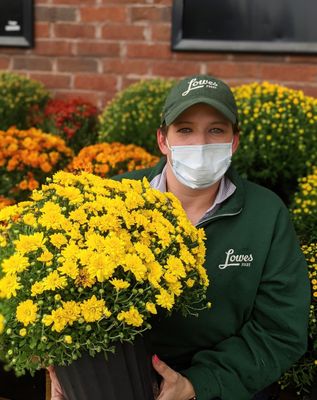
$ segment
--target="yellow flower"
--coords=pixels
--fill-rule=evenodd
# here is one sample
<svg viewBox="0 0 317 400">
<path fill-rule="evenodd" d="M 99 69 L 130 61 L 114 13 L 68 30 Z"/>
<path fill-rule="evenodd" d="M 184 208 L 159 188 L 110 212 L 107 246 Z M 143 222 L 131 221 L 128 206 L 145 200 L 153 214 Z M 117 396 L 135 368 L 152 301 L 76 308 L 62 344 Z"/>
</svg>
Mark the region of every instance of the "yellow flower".
<svg viewBox="0 0 317 400">
<path fill-rule="evenodd" d="M 71 212 L 70 211 L 69 218 L 72 220 L 77 221 L 81 224 L 86 223 L 87 221 L 87 215 L 83 209 L 78 209 Z"/>
<path fill-rule="evenodd" d="M 195 282 L 193 279 L 189 278 L 186 282 L 187 286 L 191 288 L 191 286 L 192 288 Z"/>
<path fill-rule="evenodd" d="M 32 235 L 24 235 L 20 234 L 19 239 L 14 242 L 16 247 L 16 251 L 22 254 L 26 254 L 30 252 L 35 251 L 44 246 L 45 241 L 43 232 L 37 232 Z"/>
<path fill-rule="evenodd" d="M 121 279 L 114 278 L 110 280 L 110 283 L 114 286 L 117 291 L 128 288 L 130 285 L 130 283 Z"/>
<path fill-rule="evenodd" d="M 21 330 L 20 328 L 19 335 L 23 337 L 26 336 L 27 332 L 28 331 L 24 328 L 22 328 Z"/>
<path fill-rule="evenodd" d="M 69 301 L 65 302 L 62 302 L 64 312 L 67 317 L 67 323 L 70 325 L 74 324 L 72 323 L 74 322 L 80 318 L 81 312 L 81 308 L 79 304 L 74 301 Z"/>
<path fill-rule="evenodd" d="M 81 203 L 83 199 L 83 196 L 78 188 L 74 187 L 70 187 L 56 186 L 56 193 L 60 196 L 67 198 L 70 202 L 70 204 L 74 204 Z M 56 177 L 58 177 L 60 173 L 59 171 L 56 175 Z"/>
<path fill-rule="evenodd" d="M 162 307 L 167 309 L 170 310 L 171 310 L 175 302 L 174 295 L 169 293 L 168 291 L 162 288 L 160 290 L 160 294 L 156 295 L 156 303 Z"/>
<path fill-rule="evenodd" d="M 121 230 L 119 218 L 116 216 L 112 216 L 114 215 L 106 214 L 108 215 L 103 215 L 99 216 L 91 217 L 89 221 L 91 227 L 93 228 L 97 228 L 101 232 L 106 232 L 110 230 L 116 231 L 120 231 Z M 91 206 L 91 202 L 90 204 L 89 206 Z M 88 208 L 88 204 L 87 207 Z"/>
<path fill-rule="evenodd" d="M 104 315 L 107 319 L 111 314 L 110 312 L 105 305 L 105 301 L 103 299 L 99 300 L 98 301 L 95 295 L 93 295 L 90 299 L 86 300 L 82 303 L 80 304 L 82 316 L 83 316 L 86 322 L 94 322 L 100 320 Z"/>
<path fill-rule="evenodd" d="M 53 245 L 59 249 L 60 248 L 67 243 L 67 239 L 66 238 L 62 233 L 55 233 L 57 234 L 52 234 L 50 237 L 50 241 Z"/>
<path fill-rule="evenodd" d="M 125 206 L 126 206 L 128 210 L 136 209 L 143 206 L 145 202 L 145 201 L 142 196 L 141 197 L 138 193 L 131 191 L 126 193 Z"/>
<path fill-rule="evenodd" d="M 111 277 L 115 271 L 116 265 L 110 257 L 102 253 L 98 254 L 97 253 L 93 253 L 90 259 L 90 262 L 87 268 L 91 277 L 93 278 L 97 278 L 98 282 L 103 282 Z"/>
<path fill-rule="evenodd" d="M 7 259 L 3 260 L 2 267 L 3 272 L 9 275 L 16 274 L 23 272 L 24 270 L 28 268 L 29 264 L 29 260 L 25 257 L 20 254 L 13 254 L 12 256 Z"/>
<path fill-rule="evenodd" d="M 64 309 L 60 308 L 61 309 L 53 310 L 51 314 L 52 315 L 45 315 L 42 320 L 43 324 L 46 326 L 52 325 L 52 330 L 57 332 L 61 332 L 66 326 L 68 322 L 68 316 L 65 312 Z"/>
<path fill-rule="evenodd" d="M 64 338 L 64 342 L 67 344 L 71 344 L 72 342 L 72 337 L 69 335 L 65 335 Z"/>
<path fill-rule="evenodd" d="M 44 282 L 36 282 L 32 285 L 31 290 L 31 296 L 35 296 L 44 292 L 45 291 L 45 287 Z"/>
<path fill-rule="evenodd" d="M 135 243 L 134 242 L 134 247 L 138 254 L 140 258 L 146 261 L 147 262 L 151 262 L 155 261 L 155 257 L 151 250 L 145 245 L 139 242 Z"/>
<path fill-rule="evenodd" d="M 7 245 L 7 241 L 5 237 L 1 235 L 0 238 L 0 247 L 6 247 Z"/>
<path fill-rule="evenodd" d="M 153 314 L 157 314 L 157 312 L 155 304 L 151 302 L 147 302 L 146 305 L 146 310 Z"/>
<path fill-rule="evenodd" d="M 86 244 L 89 249 L 94 250 L 101 251 L 104 249 L 106 242 L 105 243 L 105 238 L 101 235 L 97 233 L 89 231 L 85 236 L 86 238 Z"/>
<path fill-rule="evenodd" d="M 176 282 L 172 282 L 168 283 L 168 287 L 171 292 L 175 295 L 178 296 L 180 296 L 182 292 L 183 292 L 181 283 L 177 281 Z"/>
<path fill-rule="evenodd" d="M 176 283 L 178 279 L 177 280 L 177 276 L 173 273 L 169 272 L 167 272 L 164 274 L 164 278 L 166 282 L 171 283 Z"/>
<path fill-rule="evenodd" d="M 3 315 L 1 313 L 0 316 L 0 334 L 4 331 L 5 323 L 5 319 Z"/>
<path fill-rule="evenodd" d="M 52 271 L 45 279 L 44 277 L 43 283 L 45 290 L 50 290 L 61 289 L 67 286 L 67 280 L 64 276 L 60 276 L 57 271 Z"/>
<path fill-rule="evenodd" d="M 77 286 L 84 287 L 89 287 L 93 286 L 96 281 L 96 279 L 95 278 L 90 276 L 88 269 L 89 268 L 83 268 L 79 269 L 79 273 L 76 279 L 75 278 L 75 283 Z"/>
<path fill-rule="evenodd" d="M 58 266 L 58 271 L 62 274 L 64 274 L 72 278 L 72 279 L 76 279 L 79 273 L 79 269 L 77 263 L 74 261 L 70 260 L 66 260 L 59 268 Z"/>
<path fill-rule="evenodd" d="M 8 206 L 0 210 L 0 221 L 8 221 L 13 217 L 15 217 L 19 215 L 19 209 L 18 205 L 11 205 L 13 206 Z"/>
<path fill-rule="evenodd" d="M 167 266 L 169 270 L 170 271 L 175 275 L 178 277 L 180 277 L 184 278 L 186 275 L 185 269 L 183 264 L 181 260 L 178 258 L 174 256 L 169 256 L 168 260 L 167 261 Z"/>
<path fill-rule="evenodd" d="M 180 258 L 184 264 L 194 266 L 196 261 L 192 254 L 188 251 L 187 247 L 183 245 L 181 245 L 180 252 Z"/>
<path fill-rule="evenodd" d="M 0 279 L 0 298 L 5 298 L 10 299 L 11 297 L 15 297 L 17 293 L 17 290 L 21 289 L 21 285 L 17 280 L 17 279 L 16 275 L 5 275 L 4 277 Z"/>
<path fill-rule="evenodd" d="M 44 250 L 41 255 L 37 258 L 37 260 L 42 262 L 47 263 L 51 262 L 53 258 L 53 254 L 50 252 L 45 248 L 42 250 Z"/>
<path fill-rule="evenodd" d="M 43 195 L 40 191 L 34 190 L 31 195 L 31 197 L 30 195 L 31 199 L 35 201 L 39 201 L 43 199 Z"/>
<path fill-rule="evenodd" d="M 197 268 L 198 271 L 201 279 L 204 286 L 207 287 L 209 284 L 209 279 L 205 268 L 200 265 L 198 265 Z"/>
<path fill-rule="evenodd" d="M 125 271 L 129 271 L 130 270 L 134 275 L 137 281 L 140 281 L 144 279 L 147 272 L 147 269 L 145 265 L 142 261 L 142 259 L 135 254 L 127 254 L 124 258 L 123 263 L 123 267 Z"/>
<path fill-rule="evenodd" d="M 147 265 L 148 271 L 148 279 L 151 284 L 155 287 L 157 287 L 158 283 L 159 283 L 161 278 L 163 274 L 163 271 L 161 265 L 156 261 L 152 262 Z"/>
<path fill-rule="evenodd" d="M 37 222 L 33 214 L 29 213 L 23 216 L 23 222 L 26 224 L 34 227 L 35 226 Z"/>
<path fill-rule="evenodd" d="M 140 327 L 143 323 L 143 318 L 142 316 L 137 309 L 133 306 L 131 306 L 129 310 L 130 311 L 123 311 L 118 314 L 117 318 L 119 321 L 123 321 L 129 325 L 135 326 L 136 327 Z"/>
<path fill-rule="evenodd" d="M 114 260 L 116 261 L 116 264 L 118 264 L 117 260 L 121 260 L 121 259 L 131 245 L 130 246 L 131 241 L 131 237 L 129 235 L 129 238 L 124 235 L 124 230 L 123 232 L 113 233 L 109 233 L 105 239 L 104 244 L 102 251 L 107 254 Z"/>
<path fill-rule="evenodd" d="M 61 252 L 62 255 L 66 260 L 71 261 L 76 261 L 79 257 L 79 251 L 80 251 L 79 247 L 75 244 L 73 243 L 69 243 Z"/>
<path fill-rule="evenodd" d="M 67 220 L 63 214 L 62 216 L 62 211 L 60 206 L 51 201 L 47 201 L 41 210 L 42 214 L 39 218 L 38 220 L 39 224 L 48 229 L 63 229 L 67 224 Z"/>
<path fill-rule="evenodd" d="M 32 300 L 27 300 L 25 301 L 20 303 L 17 307 L 16 312 L 16 316 L 17 320 L 23 324 L 25 326 L 26 326 L 35 322 L 36 320 L 38 308 L 39 307 L 35 304 L 34 304 Z"/>
<path fill-rule="evenodd" d="M 61 332 L 67 325 L 72 325 L 74 321 L 78 320 L 80 316 L 80 312 L 81 312 L 79 304 L 73 301 L 63 302 L 62 301 L 63 307 L 57 309 L 52 311 L 51 315 L 45 315 L 42 320 L 42 323 L 46 326 L 52 325 L 52 330 L 57 332 Z"/>
</svg>

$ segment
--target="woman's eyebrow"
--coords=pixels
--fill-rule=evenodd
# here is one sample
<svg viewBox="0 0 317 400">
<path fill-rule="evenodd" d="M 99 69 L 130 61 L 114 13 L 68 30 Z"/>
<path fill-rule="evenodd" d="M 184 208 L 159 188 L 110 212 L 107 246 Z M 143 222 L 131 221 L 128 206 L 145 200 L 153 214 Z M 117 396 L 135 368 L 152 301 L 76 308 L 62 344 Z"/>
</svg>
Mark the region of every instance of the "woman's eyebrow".
<svg viewBox="0 0 317 400">
<path fill-rule="evenodd" d="M 219 120 L 213 121 L 209 123 L 210 125 L 219 124 L 225 124 L 225 125 L 229 123 L 230 123 L 230 121 L 223 119 L 224 120 Z"/>
<path fill-rule="evenodd" d="M 224 119 L 222 120 L 211 121 L 207 124 L 212 125 L 220 124 L 224 125 L 231 124 L 229 123 L 231 122 Z M 182 120 L 178 120 L 173 123 L 173 125 L 190 124 L 195 124 L 195 122 L 191 121 Z"/>
<path fill-rule="evenodd" d="M 176 125 L 185 124 L 192 124 L 195 122 L 191 121 L 179 120 L 180 121 L 176 121 L 172 124 Z"/>
</svg>

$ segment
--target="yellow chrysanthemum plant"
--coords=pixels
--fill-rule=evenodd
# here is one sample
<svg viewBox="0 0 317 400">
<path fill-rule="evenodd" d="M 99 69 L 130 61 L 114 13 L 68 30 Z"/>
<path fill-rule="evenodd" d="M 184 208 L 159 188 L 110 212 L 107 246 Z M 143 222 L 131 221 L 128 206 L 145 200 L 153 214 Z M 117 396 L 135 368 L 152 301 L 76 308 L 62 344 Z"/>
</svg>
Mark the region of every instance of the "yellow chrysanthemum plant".
<svg viewBox="0 0 317 400">
<path fill-rule="evenodd" d="M 155 133 L 161 122 L 161 114 L 165 100 L 169 92 L 176 82 L 174 79 L 155 78 L 149 79 L 141 80 L 132 84 L 116 94 L 114 98 L 107 103 L 103 111 L 99 117 L 99 142 L 118 142 L 126 144 L 134 144 L 142 147 L 148 151 L 157 155 L 161 155 L 157 145 Z"/>
<path fill-rule="evenodd" d="M 249 179 L 270 188 L 281 196 L 288 206 L 297 188 L 298 178 L 306 175 L 317 161 L 317 137 L 316 133 L 317 127 L 317 99 L 305 95 L 302 91 L 267 82 L 256 82 L 232 88 L 238 106 L 241 135 L 239 150 L 235 155 L 233 161 L 236 168 Z"/>
<path fill-rule="evenodd" d="M 303 243 L 310 243 L 317 240 L 317 166 L 314 166 L 311 173 L 308 175 L 299 179 L 299 190 L 295 193 L 291 209 L 294 223 L 297 233 Z"/>
<path fill-rule="evenodd" d="M 317 241 L 316 241 L 308 245 L 302 245 L 302 250 L 305 256 L 308 265 L 309 277 L 311 283 L 312 293 L 312 299 L 310 307 L 309 324 L 309 328 L 308 333 L 309 337 L 307 350 L 303 357 L 296 363 L 284 374 L 280 380 L 280 385 L 282 389 L 284 389 L 290 386 L 295 388 L 298 395 L 300 396 L 304 396 L 311 393 L 314 380 L 317 374 Z"/>
<path fill-rule="evenodd" d="M 210 306 L 205 296 L 209 282 L 204 265 L 205 256 L 204 231 L 193 226 L 189 221 L 179 201 L 170 193 L 163 193 L 151 188 L 147 181 L 124 180 L 120 182 L 107 179 L 85 172 L 76 175 L 68 172 L 59 171 L 38 190 L 33 191 L 30 201 L 7 207 L 0 211 L 0 331 L 0 350 L 5 363 L 18 374 L 53 365 L 68 365 L 88 351 L 92 356 L 99 352 L 113 350 L 117 342 L 133 341 L 136 336 L 151 328 L 151 319 L 160 311 L 168 314 L 175 310 L 188 314 L 197 314 L 199 310 Z"/>
<path fill-rule="evenodd" d="M 74 158 L 68 168 L 70 172 L 86 171 L 102 177 L 109 177 L 126 172 L 153 166 L 159 161 L 159 157 L 153 156 L 141 147 L 131 144 L 123 144 L 116 142 L 111 143 L 101 143 L 85 147 Z"/>
<path fill-rule="evenodd" d="M 17 201 L 26 200 L 32 191 L 45 182 L 46 177 L 50 176 L 57 171 L 69 163 L 73 156 L 72 150 L 66 146 L 64 140 L 60 138 L 33 128 L 26 130 L 19 130 L 13 127 L 5 131 L 0 131 L 0 196 L 8 197 Z"/>
<path fill-rule="evenodd" d="M 50 97 L 50 93 L 42 83 L 36 80 L 27 77 L 21 74 L 2 70 L 4 71 L 0 71 L 0 130 L 6 130 L 13 126 L 17 127 L 19 129 L 27 129 L 33 126 L 33 120 L 36 114 L 44 109 L 45 106 Z"/>
<path fill-rule="evenodd" d="M 283 389 L 289 386 L 294 387 L 299 395 L 303 395 L 311 392 L 314 378 L 317 374 L 317 167 L 315 166 L 308 175 L 299 179 L 298 191 L 295 193 L 292 204 L 290 209 L 295 228 L 302 244 L 302 249 L 308 265 L 308 269 L 312 292 L 310 310 L 308 335 L 309 333 L 308 348 L 304 356 L 287 371 L 283 376 L 280 382 Z"/>
</svg>

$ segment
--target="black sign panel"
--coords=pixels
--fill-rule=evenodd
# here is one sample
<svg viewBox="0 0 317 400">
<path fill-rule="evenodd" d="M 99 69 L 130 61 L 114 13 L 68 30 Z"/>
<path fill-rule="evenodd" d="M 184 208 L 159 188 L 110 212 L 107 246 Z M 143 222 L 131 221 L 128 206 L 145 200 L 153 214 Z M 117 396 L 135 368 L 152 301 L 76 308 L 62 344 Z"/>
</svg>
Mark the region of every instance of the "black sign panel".
<svg viewBox="0 0 317 400">
<path fill-rule="evenodd" d="M 257 52 L 317 53 L 317 26 L 316 22 L 317 12 L 317 0 L 174 0 L 173 5 L 172 50 L 201 50 Z"/>
<path fill-rule="evenodd" d="M 33 0 L 0 0 L 0 46 L 20 47 L 33 47 Z"/>
</svg>

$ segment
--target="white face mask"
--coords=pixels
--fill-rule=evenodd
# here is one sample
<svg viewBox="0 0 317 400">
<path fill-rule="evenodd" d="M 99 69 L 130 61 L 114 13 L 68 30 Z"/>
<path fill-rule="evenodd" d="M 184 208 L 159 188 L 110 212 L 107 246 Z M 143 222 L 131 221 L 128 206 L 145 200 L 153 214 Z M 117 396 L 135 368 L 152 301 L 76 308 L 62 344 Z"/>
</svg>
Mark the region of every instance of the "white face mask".
<svg viewBox="0 0 317 400">
<path fill-rule="evenodd" d="M 166 140 L 167 145 L 171 152 L 171 166 L 175 176 L 183 184 L 194 189 L 199 189 L 206 188 L 211 186 L 222 178 L 228 169 L 231 163 L 232 153 L 232 142 L 228 143 L 221 143 L 201 145 L 175 146 L 169 146 L 167 139 Z"/>
</svg>

